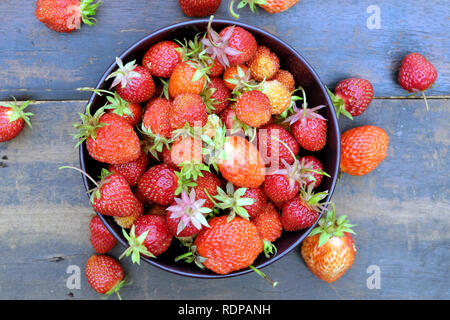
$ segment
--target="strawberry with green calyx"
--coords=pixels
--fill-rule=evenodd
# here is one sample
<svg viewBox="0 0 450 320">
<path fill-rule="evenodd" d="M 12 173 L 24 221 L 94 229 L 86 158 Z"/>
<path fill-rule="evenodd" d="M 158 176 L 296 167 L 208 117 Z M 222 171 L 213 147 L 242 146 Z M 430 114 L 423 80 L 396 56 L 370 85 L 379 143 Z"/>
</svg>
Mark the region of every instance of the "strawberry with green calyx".
<svg viewBox="0 0 450 320">
<path fill-rule="evenodd" d="M 277 210 L 271 202 L 268 202 L 260 213 L 251 219 L 251 222 L 253 222 L 257 228 L 260 236 L 264 243 L 263 251 L 266 257 L 268 258 L 272 255 L 277 253 L 277 249 L 273 242 L 280 238 L 283 230 L 281 221 Z"/>
<path fill-rule="evenodd" d="M 248 5 L 251 12 L 256 13 L 257 11 L 257 5 L 263 5 L 267 4 L 267 0 L 240 0 L 240 1 L 237 6 L 237 9 L 241 9 Z M 234 11 L 234 6 L 235 0 L 231 0 L 229 4 L 229 11 L 232 16 L 237 19 L 239 19 L 240 17 L 241 16 Z"/>
<path fill-rule="evenodd" d="M 244 88 L 246 84 L 250 83 L 251 79 L 252 79 L 250 70 L 245 64 L 240 64 L 229 68 L 225 70 L 223 77 L 224 82 L 227 87 L 232 90 L 232 94 L 239 92 Z"/>
<path fill-rule="evenodd" d="M 319 220 L 317 227 L 311 231 L 307 238 L 302 242 L 301 253 L 304 260 L 309 269 L 318 277 L 322 280 L 329 283 L 333 282 L 339 279 L 353 264 L 356 252 L 356 247 L 351 235 L 356 233 L 351 229 L 356 225 L 350 224 L 346 216 L 341 216 L 336 219 L 334 206 L 331 202 L 331 207 L 326 216 Z"/>
<path fill-rule="evenodd" d="M 250 217 L 247 211 L 244 207 L 253 205 L 255 202 L 255 200 L 251 198 L 245 198 L 243 197 L 247 189 L 248 188 L 239 188 L 235 190 L 233 185 L 231 183 L 227 183 L 226 188 L 226 192 L 220 188 L 217 188 L 218 194 L 212 197 L 217 201 L 217 205 L 220 209 L 225 210 L 229 209 L 228 221 L 232 220 L 236 215 L 240 216 L 245 219 L 249 221 Z"/>
<path fill-rule="evenodd" d="M 151 73 L 147 68 L 137 65 L 135 60 L 124 65 L 120 58 L 116 57 L 116 64 L 118 65 L 118 69 L 107 77 L 106 80 L 114 78 L 111 87 L 112 88 L 116 87 L 116 92 L 125 100 L 131 103 L 141 103 L 147 101 L 153 96 L 155 89 L 155 85 Z"/>
<path fill-rule="evenodd" d="M 211 57 L 207 54 L 205 49 L 200 41 L 201 33 L 197 33 L 193 39 L 188 40 L 184 39 L 184 43 L 176 39 L 181 48 L 175 49 L 180 53 L 182 58 L 182 62 L 189 61 L 194 61 L 199 63 L 206 67 L 210 61 Z"/>
<path fill-rule="evenodd" d="M 302 177 L 302 181 L 305 181 L 307 185 L 314 182 L 314 187 L 318 187 L 322 181 L 323 176 L 330 177 L 330 175 L 323 171 L 323 166 L 321 162 L 317 158 L 313 156 L 303 156 L 298 160 L 300 163 L 300 173 Z"/>
<path fill-rule="evenodd" d="M 295 113 L 294 109 L 294 105 L 295 105 L 297 101 L 302 101 L 300 100 L 306 101 L 306 93 L 302 86 L 298 87 L 298 88 L 291 91 L 291 97 L 289 107 L 280 114 L 274 116 L 274 119 L 276 123 L 283 123 L 287 118 Z M 302 92 L 302 97 L 298 96 L 295 94 L 298 90 Z"/>
<path fill-rule="evenodd" d="M 169 96 L 174 99 L 178 96 L 183 93 L 200 94 L 204 87 L 205 83 L 208 79 L 208 75 L 207 75 L 209 67 L 205 67 L 202 63 L 194 60 L 189 60 L 177 64 L 169 80 L 168 90 L 169 92 Z"/>
<path fill-rule="evenodd" d="M 229 89 L 227 88 L 222 79 L 215 77 L 210 79 L 205 88 L 200 95 L 202 97 L 207 109 L 208 113 L 218 114 L 224 110 L 229 105 L 230 101 L 231 94 Z"/>
<path fill-rule="evenodd" d="M 238 135 L 242 134 L 249 139 L 252 143 L 257 136 L 257 128 L 255 128 L 243 123 L 237 118 L 235 110 L 231 107 L 227 107 L 220 115 L 222 121 L 225 125 L 226 129 L 229 130 L 229 134 L 232 135 L 238 134 Z"/>
<path fill-rule="evenodd" d="M 3 106 L 0 105 L 0 142 L 3 142 L 11 140 L 19 135 L 19 134 L 23 129 L 25 123 L 31 128 L 30 116 L 33 116 L 33 113 L 23 111 L 31 104 L 36 102 L 34 101 L 27 101 L 23 102 L 21 106 L 18 106 L 16 100 L 15 101 L 7 104 Z"/>
<path fill-rule="evenodd" d="M 219 115 L 213 114 L 209 114 L 208 117 L 207 123 L 203 126 L 202 130 L 202 134 L 206 135 L 210 137 L 214 137 L 216 133 L 216 128 L 222 127 L 223 125 L 222 121 Z M 201 135 L 200 138 L 201 140 Z"/>
<path fill-rule="evenodd" d="M 197 252 L 197 247 L 192 244 L 187 246 L 189 246 L 189 251 L 186 253 L 179 256 L 175 258 L 175 261 L 178 261 L 182 260 L 188 263 L 190 263 L 195 262 L 196 266 L 203 270 L 206 268 L 203 264 L 206 260 L 206 258 L 200 256 Z"/>
<path fill-rule="evenodd" d="M 136 237 L 135 230 L 135 225 L 133 225 L 130 230 L 130 234 L 128 235 L 125 229 L 122 228 L 122 232 L 129 245 L 129 247 L 123 252 L 119 258 L 120 261 L 125 255 L 127 257 L 131 255 L 132 264 L 136 263 L 140 265 L 140 255 L 142 254 L 149 257 L 156 258 L 151 252 L 150 253 L 144 244 L 143 244 L 149 232 L 149 230 L 143 233 Z"/>
<path fill-rule="evenodd" d="M 183 190 L 180 198 L 175 198 L 175 202 L 171 206 L 167 208 L 166 220 L 169 230 L 174 236 L 183 238 L 186 237 L 191 237 L 198 233 L 203 227 L 210 227 L 205 217 L 205 215 L 213 211 L 209 208 L 204 207 L 206 200 L 204 199 L 197 199 L 196 194 L 194 189 L 191 189 L 189 194 Z"/>
</svg>

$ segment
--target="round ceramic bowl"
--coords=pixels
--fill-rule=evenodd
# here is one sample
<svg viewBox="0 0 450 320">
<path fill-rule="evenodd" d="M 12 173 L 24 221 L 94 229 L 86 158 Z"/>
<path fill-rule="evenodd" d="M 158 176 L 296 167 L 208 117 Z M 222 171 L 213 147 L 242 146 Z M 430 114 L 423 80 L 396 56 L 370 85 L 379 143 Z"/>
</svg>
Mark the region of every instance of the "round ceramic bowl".
<svg viewBox="0 0 450 320">
<path fill-rule="evenodd" d="M 340 141 L 338 124 L 334 109 L 324 86 L 317 74 L 305 59 L 289 45 L 273 35 L 259 28 L 236 21 L 215 19 L 211 26 L 218 31 L 229 25 L 237 25 L 247 30 L 253 34 L 259 44 L 267 46 L 272 51 L 277 54 L 281 62 L 281 68 L 288 70 L 293 74 L 297 86 L 301 85 L 306 90 L 309 107 L 323 105 L 327 107 L 321 109 L 321 114 L 327 119 L 328 127 L 327 145 L 322 151 L 313 154 L 323 163 L 324 169 L 330 176 L 324 178 L 317 191 L 328 190 L 329 195 L 326 201 L 330 200 L 334 190 L 338 174 L 340 155 Z M 153 45 L 162 40 L 187 39 L 192 39 L 196 33 L 205 31 L 208 23 L 208 19 L 198 19 L 175 24 L 153 32 L 134 44 L 119 56 L 124 63 L 134 60 L 141 64 L 144 53 Z M 237 276 L 252 272 L 249 268 L 241 270 L 225 275 L 219 275 L 207 270 L 201 270 L 194 263 L 190 264 L 182 261 L 174 262 L 175 257 L 186 252 L 186 248 L 173 241 L 170 249 L 155 259 L 142 257 L 143 260 L 154 266 L 179 275 L 201 278 L 220 278 Z M 278 250 L 277 254 L 267 259 L 262 253 L 253 264 L 258 268 L 262 268 L 280 259 L 298 246 L 314 227 L 296 232 L 283 232 L 282 236 L 275 243 Z M 96 177 L 100 175 L 101 168 L 107 166 L 92 159 L 87 152 L 85 142 L 80 148 L 80 160 L 81 168 L 91 176 Z M 108 229 L 124 247 L 128 247 L 127 243 L 122 234 L 121 228 L 117 226 L 111 217 L 99 215 Z M 97 89 L 109 89 L 111 82 L 106 80 L 107 76 L 117 68 L 117 64 L 113 62 L 103 75 L 97 85 Z M 105 97 L 92 94 L 90 101 L 92 114 L 106 103 Z M 95 186 L 83 175 L 83 180 L 87 191 Z"/>
</svg>

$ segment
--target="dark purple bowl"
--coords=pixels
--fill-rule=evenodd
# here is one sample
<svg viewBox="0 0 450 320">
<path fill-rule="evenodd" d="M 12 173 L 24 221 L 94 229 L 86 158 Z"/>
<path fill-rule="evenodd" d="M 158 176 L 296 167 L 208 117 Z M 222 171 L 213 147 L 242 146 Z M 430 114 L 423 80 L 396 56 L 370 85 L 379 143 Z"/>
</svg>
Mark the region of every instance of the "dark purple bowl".
<svg viewBox="0 0 450 320">
<path fill-rule="evenodd" d="M 324 86 L 316 73 L 306 60 L 289 45 L 271 34 L 259 28 L 236 21 L 216 19 L 212 24 L 213 28 L 218 31 L 229 25 L 236 25 L 246 29 L 254 35 L 258 43 L 266 46 L 279 56 L 281 63 L 281 68 L 288 70 L 293 74 L 297 85 L 303 86 L 306 90 L 309 106 L 325 105 L 326 108 L 321 109 L 321 113 L 328 121 L 328 139 L 326 147 L 321 151 L 314 154 L 323 164 L 325 170 L 332 178 L 324 177 L 318 191 L 329 190 L 329 195 L 326 201 L 330 200 L 334 190 L 338 173 L 340 157 L 340 138 L 338 124 L 334 109 Z M 125 63 L 135 59 L 140 64 L 144 54 L 152 45 L 164 40 L 191 38 L 200 31 L 205 31 L 208 23 L 208 19 L 200 19 L 180 23 L 163 28 L 148 35 L 133 45 L 119 56 Z M 225 275 L 219 275 L 207 270 L 201 270 L 193 264 L 182 262 L 175 262 L 174 257 L 186 252 L 186 248 L 174 241 L 170 248 L 156 259 L 142 257 L 141 259 L 161 269 L 180 275 L 201 278 L 220 278 L 237 276 L 251 272 L 249 268 Z M 282 237 L 275 242 L 279 252 L 267 260 L 262 254 L 254 263 L 255 267 L 262 268 L 280 259 L 300 244 L 314 227 L 296 232 L 283 232 Z M 100 169 L 106 165 L 96 161 L 90 157 L 86 149 L 86 145 L 84 142 L 80 148 L 80 160 L 81 168 L 91 176 L 96 177 L 100 175 Z M 98 214 L 101 219 L 108 229 L 124 247 L 129 247 L 123 236 L 121 231 L 112 218 Z M 118 67 L 115 61 L 106 71 L 98 83 L 96 88 L 109 90 L 111 82 L 104 79 Z M 105 98 L 92 93 L 90 100 L 92 114 L 107 102 Z M 95 186 L 83 175 L 82 177 L 87 191 Z"/>
</svg>

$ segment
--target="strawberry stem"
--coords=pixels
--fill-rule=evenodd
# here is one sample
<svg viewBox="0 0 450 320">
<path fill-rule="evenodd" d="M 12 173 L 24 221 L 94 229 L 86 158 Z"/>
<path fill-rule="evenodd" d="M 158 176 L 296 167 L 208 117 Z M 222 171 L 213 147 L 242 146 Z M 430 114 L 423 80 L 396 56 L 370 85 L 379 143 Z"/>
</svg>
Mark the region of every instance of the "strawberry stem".
<svg viewBox="0 0 450 320">
<path fill-rule="evenodd" d="M 240 15 L 239 15 L 235 12 L 233 6 L 234 8 L 234 1 L 236 0 L 231 0 L 229 4 L 229 11 L 232 17 L 236 18 L 234 19 L 239 19 Z"/>
<path fill-rule="evenodd" d="M 424 91 L 422 91 L 422 95 L 424 99 L 427 111 L 429 110 L 429 107 L 426 96 Z"/>
<path fill-rule="evenodd" d="M 272 286 L 272 287 L 276 287 L 278 284 L 278 282 L 273 280 L 261 271 L 252 265 L 250 265 L 249 268 L 251 269 L 264 279 L 269 282 Z"/>
<path fill-rule="evenodd" d="M 58 170 L 65 169 L 72 169 L 78 171 L 84 175 L 93 182 L 96 187 L 99 188 L 99 184 L 90 176 L 85 172 L 78 168 L 71 166 L 62 166 L 58 168 L 60 169 Z"/>
</svg>

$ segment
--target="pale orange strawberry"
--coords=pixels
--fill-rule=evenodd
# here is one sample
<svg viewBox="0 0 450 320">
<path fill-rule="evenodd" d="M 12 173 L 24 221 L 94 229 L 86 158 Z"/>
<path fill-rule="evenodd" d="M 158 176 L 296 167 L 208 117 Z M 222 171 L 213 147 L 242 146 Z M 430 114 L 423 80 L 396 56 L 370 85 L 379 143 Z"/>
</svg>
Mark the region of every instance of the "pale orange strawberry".
<svg viewBox="0 0 450 320">
<path fill-rule="evenodd" d="M 263 93 L 257 90 L 252 90 L 247 92 L 246 92 L 239 96 L 235 104 L 235 110 L 237 118 L 243 123 L 256 128 L 266 124 L 270 121 L 271 117 L 271 106 L 269 98 Z"/>
<path fill-rule="evenodd" d="M 289 71 L 280 69 L 277 73 L 274 78 L 274 80 L 277 80 L 287 87 L 287 88 L 291 94 L 295 89 L 295 80 L 293 76 Z"/>
<path fill-rule="evenodd" d="M 276 75 L 279 70 L 280 66 L 280 61 L 277 55 L 268 48 L 262 45 L 259 45 L 256 54 L 248 63 L 253 78 L 258 81 L 266 80 L 270 80 Z"/>
<path fill-rule="evenodd" d="M 202 71 L 201 67 L 197 62 L 191 61 L 185 61 L 177 64 L 169 80 L 169 94 L 172 99 L 183 93 L 200 94 L 203 90 L 206 79 L 205 75 L 206 71 Z"/>
<path fill-rule="evenodd" d="M 278 115 L 282 113 L 289 108 L 291 101 L 291 94 L 287 88 L 287 87 L 277 80 L 265 81 L 262 87 L 262 92 L 267 95 L 270 101 L 271 109 L 271 113 L 274 115 Z"/>
</svg>

